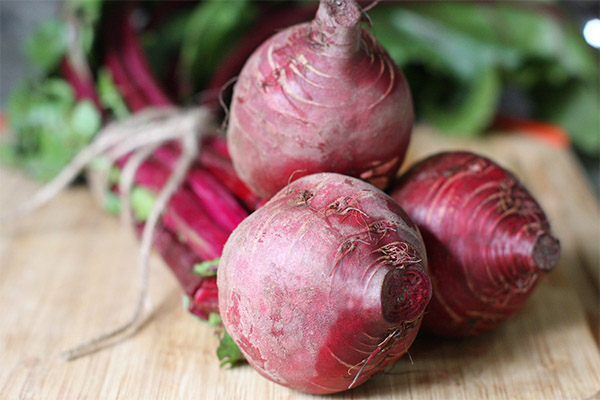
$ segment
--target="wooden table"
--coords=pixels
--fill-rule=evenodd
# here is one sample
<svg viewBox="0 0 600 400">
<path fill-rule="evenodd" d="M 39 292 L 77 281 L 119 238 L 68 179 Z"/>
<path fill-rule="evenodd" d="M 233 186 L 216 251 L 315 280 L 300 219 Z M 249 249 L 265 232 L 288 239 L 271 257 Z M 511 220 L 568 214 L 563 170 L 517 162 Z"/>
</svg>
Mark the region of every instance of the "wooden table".
<svg viewBox="0 0 600 400">
<path fill-rule="evenodd" d="M 128 228 L 120 225 L 119 220 L 100 211 L 85 187 L 67 190 L 46 207 L 15 222 L 2 225 L 0 233 L 0 399 L 283 399 L 314 398 L 268 382 L 246 365 L 228 370 L 220 369 L 215 353 L 217 342 L 212 329 L 189 316 L 182 307 L 181 294 L 174 279 L 156 256 L 151 265 L 151 296 L 154 306 L 153 316 L 134 337 L 93 355 L 67 363 L 58 357 L 62 351 L 118 325 L 129 317 L 136 301 L 138 277 L 136 269 L 137 243 Z M 410 160 L 447 148 L 469 148 L 492 157 L 515 172 L 541 201 L 563 246 L 561 264 L 538 288 L 523 311 L 498 329 L 477 339 L 446 342 L 420 336 L 410 351 L 413 363 L 405 356 L 388 375 L 378 375 L 367 384 L 334 398 L 351 399 L 587 399 L 600 397 L 600 371 L 598 294 L 600 226 L 599 205 L 572 154 L 520 135 L 494 135 L 482 140 L 467 142 L 446 139 L 420 127 L 411 143 Z M 33 193 L 35 185 L 16 172 L 1 170 L 0 208 L 4 211 Z"/>
</svg>

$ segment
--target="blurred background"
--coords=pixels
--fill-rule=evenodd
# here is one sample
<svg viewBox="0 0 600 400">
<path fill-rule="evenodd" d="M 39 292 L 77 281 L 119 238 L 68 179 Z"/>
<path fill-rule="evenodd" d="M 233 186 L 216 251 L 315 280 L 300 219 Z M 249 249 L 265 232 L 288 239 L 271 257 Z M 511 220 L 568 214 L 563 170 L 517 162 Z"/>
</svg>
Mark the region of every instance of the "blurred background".
<svg viewBox="0 0 600 400">
<path fill-rule="evenodd" d="M 37 179 L 48 180 L 110 119 L 118 119 L 147 106 L 171 104 L 206 104 L 221 112 L 221 102 L 227 103 L 231 81 L 253 49 L 276 30 L 291 24 L 312 19 L 317 2 L 301 1 L 139 1 L 135 2 L 90 0 L 1 0 L 0 5 L 0 106 L 4 130 L 0 158 L 3 163 L 24 168 Z M 478 137 L 495 130 L 525 131 L 560 146 L 569 146 L 576 152 L 596 190 L 600 192 L 598 169 L 600 144 L 599 66 L 600 26 L 598 1 L 397 1 L 381 1 L 365 15 L 365 27 L 379 39 L 405 73 L 412 90 L 418 123 L 430 125 L 449 136 Z"/>
</svg>

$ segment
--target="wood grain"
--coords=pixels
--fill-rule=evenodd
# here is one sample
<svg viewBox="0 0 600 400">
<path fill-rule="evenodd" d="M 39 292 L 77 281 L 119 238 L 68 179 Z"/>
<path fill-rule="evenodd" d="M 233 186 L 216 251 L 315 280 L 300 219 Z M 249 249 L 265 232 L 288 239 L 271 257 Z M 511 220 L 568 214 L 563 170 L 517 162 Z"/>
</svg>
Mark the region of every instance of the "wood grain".
<svg viewBox="0 0 600 400">
<path fill-rule="evenodd" d="M 74 188 L 62 194 L 48 206 L 13 223 L 3 224 L 0 233 L 0 399 L 289 399 L 316 398 L 283 388 L 262 378 L 247 365 L 229 370 L 220 369 L 214 353 L 217 343 L 211 328 L 196 321 L 184 311 L 178 286 L 157 257 L 153 259 L 151 269 L 151 295 L 154 305 L 153 317 L 134 337 L 101 352 L 72 362 L 61 361 L 60 352 L 125 321 L 133 310 L 137 285 L 136 256 L 137 244 L 128 228 L 121 226 L 116 218 L 101 213 L 85 188 Z M 364 386 L 331 398 L 344 399 L 508 399 L 588 399 L 600 392 L 600 353 L 598 347 L 598 293 L 600 226 L 598 203 L 572 154 L 517 135 L 494 135 L 482 140 L 464 142 L 446 139 L 422 128 L 416 131 L 408 160 L 449 148 L 467 148 L 488 155 L 515 172 L 537 196 L 547 212 L 564 250 L 559 267 L 541 284 L 523 311 L 492 333 L 471 340 L 445 341 L 420 336 L 410 351 L 413 363 L 405 356 L 388 375 L 379 375 Z M 36 185 L 12 171 L 0 171 L 0 209 L 5 211 L 31 194 Z"/>
</svg>

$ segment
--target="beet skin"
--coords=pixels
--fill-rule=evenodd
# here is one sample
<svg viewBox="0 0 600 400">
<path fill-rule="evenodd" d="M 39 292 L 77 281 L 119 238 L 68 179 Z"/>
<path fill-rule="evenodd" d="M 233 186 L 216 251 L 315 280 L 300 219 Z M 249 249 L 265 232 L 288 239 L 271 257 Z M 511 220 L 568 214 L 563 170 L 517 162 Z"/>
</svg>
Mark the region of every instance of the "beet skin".
<svg viewBox="0 0 600 400">
<path fill-rule="evenodd" d="M 227 136 L 234 168 L 242 180 L 259 196 L 268 199 L 292 180 L 317 172 L 335 172 L 362 178 L 382 189 L 397 172 L 407 148 L 414 119 L 411 96 L 405 79 L 388 54 L 369 33 L 360 28 L 361 10 L 355 0 L 321 0 L 315 19 L 311 22 L 297 25 L 279 32 L 262 44 L 247 61 L 239 76 L 234 89 Z"/>
<path fill-rule="evenodd" d="M 392 196 L 406 211 L 419 227 L 426 245 L 433 290 L 433 297 L 425 316 L 422 328 L 433 334 L 455 337 L 471 336 L 490 330 L 522 307 L 540 279 L 556 265 L 560 251 L 559 241 L 551 235 L 548 220 L 539 205 L 515 177 L 488 159 L 466 152 L 452 152 L 434 155 L 417 164 L 402 176 L 392 191 Z"/>
<path fill-rule="evenodd" d="M 431 296 L 431 286 L 426 270 L 426 254 L 419 231 L 399 206 L 387 195 L 369 184 L 354 178 L 332 173 L 320 173 L 301 178 L 287 186 L 261 208 L 244 220 L 233 232 L 225 245 L 218 272 L 219 307 L 225 328 L 239 346 L 251 365 L 268 379 L 297 390 L 317 394 L 334 393 L 359 385 L 405 354 L 417 334 L 423 312 Z"/>
</svg>

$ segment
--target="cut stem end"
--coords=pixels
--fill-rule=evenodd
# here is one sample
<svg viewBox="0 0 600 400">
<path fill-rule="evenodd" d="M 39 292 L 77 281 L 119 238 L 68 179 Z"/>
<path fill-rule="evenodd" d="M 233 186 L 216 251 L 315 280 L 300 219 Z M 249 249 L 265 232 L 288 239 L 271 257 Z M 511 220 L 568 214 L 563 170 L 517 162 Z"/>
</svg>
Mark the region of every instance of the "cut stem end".
<svg viewBox="0 0 600 400">
<path fill-rule="evenodd" d="M 389 322 L 396 324 L 406 321 L 412 321 L 418 318 L 424 311 L 432 296 L 432 288 L 430 280 L 427 274 L 423 271 L 414 267 L 409 269 L 401 268 L 396 268 L 387 273 L 384 279 L 381 295 L 383 317 Z"/>
<path fill-rule="evenodd" d="M 538 269 L 547 272 L 553 269 L 558 262 L 560 255 L 560 244 L 558 240 L 548 233 L 546 233 L 541 235 L 537 238 L 533 248 L 532 255 L 534 262 Z"/>
</svg>

